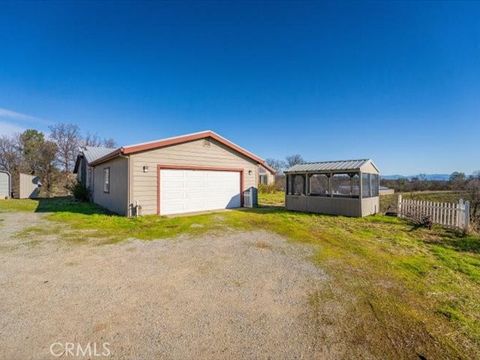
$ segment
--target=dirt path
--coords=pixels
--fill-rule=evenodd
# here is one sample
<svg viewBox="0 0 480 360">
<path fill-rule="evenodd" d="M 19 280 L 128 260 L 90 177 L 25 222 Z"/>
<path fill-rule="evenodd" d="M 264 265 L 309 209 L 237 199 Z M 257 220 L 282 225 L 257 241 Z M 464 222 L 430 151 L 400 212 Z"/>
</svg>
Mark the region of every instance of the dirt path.
<svg viewBox="0 0 480 360">
<path fill-rule="evenodd" d="M 284 359 L 338 356 L 342 344 L 328 348 L 318 343 L 318 323 L 312 320 L 311 295 L 321 290 L 326 281 L 326 275 L 307 259 L 313 253 L 311 248 L 286 242 L 283 238 L 264 231 L 205 236 L 197 238 L 151 241 L 145 242 L 134 240 L 112 245 L 101 246 L 70 244 L 61 241 L 54 236 L 22 242 L 13 235 L 25 227 L 45 222 L 39 214 L 0 214 L 2 220 L 0 250 L 0 359 L 37 359 L 52 358 L 49 348 L 53 342 L 70 342 L 83 344 L 107 342 L 113 359 L 203 358 L 267 358 Z"/>
</svg>

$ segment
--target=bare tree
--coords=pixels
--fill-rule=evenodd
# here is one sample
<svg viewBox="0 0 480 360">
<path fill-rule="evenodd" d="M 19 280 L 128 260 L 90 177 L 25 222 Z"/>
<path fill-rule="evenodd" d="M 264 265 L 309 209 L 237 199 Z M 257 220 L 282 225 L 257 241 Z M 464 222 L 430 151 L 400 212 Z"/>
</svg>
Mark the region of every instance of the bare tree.
<svg viewBox="0 0 480 360">
<path fill-rule="evenodd" d="M 113 148 L 117 147 L 116 141 L 112 138 L 104 138 L 103 141 L 103 146 L 109 148 Z"/>
<path fill-rule="evenodd" d="M 82 143 L 83 146 L 100 147 L 114 148 L 116 147 L 116 143 L 114 139 L 112 138 L 107 138 L 101 139 L 97 134 L 87 133 Z"/>
<path fill-rule="evenodd" d="M 266 163 L 275 170 L 278 172 L 276 173 L 281 173 L 286 167 L 286 162 L 282 160 L 280 160 L 269 158 L 270 159 L 266 159 Z"/>
<path fill-rule="evenodd" d="M 20 164 L 21 158 L 20 150 L 18 141 L 18 137 L 0 136 L 0 169 L 7 171 L 13 174 L 16 170 L 17 171 Z"/>
<path fill-rule="evenodd" d="M 464 189 L 467 181 L 467 177 L 464 172 L 459 172 L 455 171 L 450 175 L 449 180 L 450 185 L 452 189 L 459 190 Z"/>
<path fill-rule="evenodd" d="M 102 145 L 102 141 L 98 135 L 97 134 L 93 134 L 89 132 L 88 132 L 84 139 L 83 138 L 82 145 L 85 146 L 98 147 Z"/>
<path fill-rule="evenodd" d="M 298 164 L 301 164 L 305 162 L 302 156 L 298 154 L 294 154 L 294 155 L 287 156 L 286 159 L 287 167 L 291 167 Z"/>
<path fill-rule="evenodd" d="M 55 143 L 57 147 L 57 161 L 66 173 L 70 172 L 73 168 L 74 163 L 76 158 L 81 141 L 80 129 L 77 125 L 73 124 L 60 123 L 49 127 L 50 131 L 50 137 Z"/>
<path fill-rule="evenodd" d="M 480 171 L 477 171 L 472 174 L 466 186 L 468 195 L 468 199 L 471 205 L 471 220 L 476 226 L 480 226 Z"/>
</svg>

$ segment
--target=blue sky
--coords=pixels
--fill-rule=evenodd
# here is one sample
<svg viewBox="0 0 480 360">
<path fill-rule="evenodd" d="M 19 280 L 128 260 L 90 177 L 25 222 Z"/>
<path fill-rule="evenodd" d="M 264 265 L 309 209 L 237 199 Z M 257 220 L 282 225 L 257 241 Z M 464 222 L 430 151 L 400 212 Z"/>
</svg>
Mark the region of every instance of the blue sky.
<svg viewBox="0 0 480 360">
<path fill-rule="evenodd" d="M 30 127 L 45 129 L 53 122 L 74 122 L 84 130 L 115 138 L 119 144 L 130 144 L 207 129 L 211 129 L 265 158 L 281 158 L 297 152 L 310 161 L 369 157 L 375 161 L 384 174 L 447 173 L 457 170 L 469 173 L 480 168 L 480 2 L 259 2 L 255 1 L 125 2 L 82 2 L 20 2 L 2 3 L 0 13 L 0 134 L 9 133 Z"/>
</svg>

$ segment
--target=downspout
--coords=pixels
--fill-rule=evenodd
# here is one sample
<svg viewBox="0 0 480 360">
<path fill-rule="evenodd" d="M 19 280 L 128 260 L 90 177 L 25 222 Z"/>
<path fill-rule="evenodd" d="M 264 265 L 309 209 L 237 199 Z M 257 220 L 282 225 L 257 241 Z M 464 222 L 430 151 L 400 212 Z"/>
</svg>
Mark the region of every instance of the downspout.
<svg viewBox="0 0 480 360">
<path fill-rule="evenodd" d="M 122 154 L 120 154 L 119 157 L 127 160 L 127 201 L 126 205 L 127 205 L 126 211 L 127 217 L 131 217 L 132 213 L 132 208 L 130 202 L 131 197 L 130 194 L 130 168 L 131 170 L 130 161 L 130 157 Z"/>
</svg>

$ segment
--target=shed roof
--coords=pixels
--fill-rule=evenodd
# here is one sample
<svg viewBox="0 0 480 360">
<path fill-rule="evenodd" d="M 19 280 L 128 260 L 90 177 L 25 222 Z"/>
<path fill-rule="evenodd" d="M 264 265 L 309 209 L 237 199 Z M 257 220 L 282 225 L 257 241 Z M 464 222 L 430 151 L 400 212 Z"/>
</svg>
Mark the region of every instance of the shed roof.
<svg viewBox="0 0 480 360">
<path fill-rule="evenodd" d="M 299 164 L 293 166 L 286 170 L 285 173 L 308 172 L 330 172 L 353 171 L 360 171 L 364 168 L 370 164 L 379 172 L 378 168 L 375 165 L 371 159 L 360 159 L 356 160 L 342 160 L 332 161 L 314 162 Z"/>
</svg>

